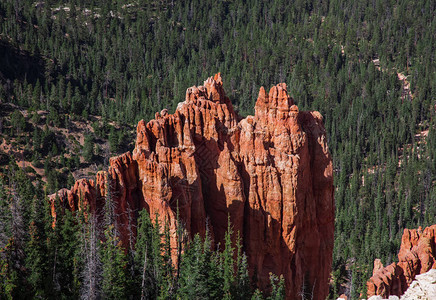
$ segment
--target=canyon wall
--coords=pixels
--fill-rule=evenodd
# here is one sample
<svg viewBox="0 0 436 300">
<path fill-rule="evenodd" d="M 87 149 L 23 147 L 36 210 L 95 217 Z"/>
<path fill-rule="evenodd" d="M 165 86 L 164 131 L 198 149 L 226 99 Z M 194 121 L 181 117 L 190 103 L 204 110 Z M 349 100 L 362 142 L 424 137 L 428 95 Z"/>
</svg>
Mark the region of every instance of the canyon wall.
<svg viewBox="0 0 436 300">
<path fill-rule="evenodd" d="M 436 269 L 436 224 L 422 230 L 421 227 L 412 230 L 404 229 L 400 250 L 398 254 L 398 263 L 393 263 L 385 267 L 381 264 L 380 260 L 376 260 L 374 264 L 373 276 L 367 281 L 368 296 L 379 295 L 387 299 L 391 295 L 400 296 L 404 294 L 417 275 L 425 273 L 432 269 Z"/>
<path fill-rule="evenodd" d="M 192 236 L 197 233 L 203 236 L 208 229 L 215 244 L 223 242 L 229 217 L 235 232 L 239 232 L 248 258 L 250 276 L 257 275 L 257 286 L 263 289 L 269 285 L 269 273 L 284 274 L 288 299 L 298 299 L 302 287 L 314 291 L 314 299 L 325 299 L 328 294 L 328 283 L 332 260 L 334 225 L 334 211 L 332 161 L 328 150 L 322 116 L 317 112 L 301 112 L 287 93 L 286 85 L 282 83 L 272 87 L 268 93 L 261 87 L 255 107 L 255 115 L 242 118 L 235 112 L 229 99 L 224 93 L 221 75 L 217 74 L 205 81 L 203 86 L 192 87 L 187 90 L 185 101 L 179 104 L 174 114 L 169 114 L 167 110 L 157 113 L 154 120 L 148 122 L 140 121 L 137 127 L 136 145 L 133 151 L 111 159 L 108 171 L 98 173 L 95 180 L 79 180 L 71 190 L 64 189 L 51 196 L 55 218 L 54 202 L 59 201 L 61 206 L 73 210 L 86 206 L 95 211 L 101 211 L 109 195 L 115 206 L 117 221 L 122 240 L 125 245 L 133 240 L 131 226 L 135 222 L 139 209 L 146 208 L 152 217 L 157 214 L 161 223 L 168 222 L 173 238 L 175 234 L 177 213 L 187 231 Z M 174 237 L 171 241 L 174 247 L 176 242 Z"/>
</svg>

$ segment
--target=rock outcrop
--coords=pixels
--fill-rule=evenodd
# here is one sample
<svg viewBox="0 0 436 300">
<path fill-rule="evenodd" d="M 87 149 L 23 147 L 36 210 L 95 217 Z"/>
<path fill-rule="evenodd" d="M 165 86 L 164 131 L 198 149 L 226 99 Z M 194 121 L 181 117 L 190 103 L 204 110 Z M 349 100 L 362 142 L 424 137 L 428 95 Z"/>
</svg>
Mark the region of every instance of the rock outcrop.
<svg viewBox="0 0 436 300">
<path fill-rule="evenodd" d="M 138 167 L 137 162 L 133 160 L 130 151 L 119 156 L 110 158 L 108 171 L 101 171 L 96 174 L 95 180 L 81 179 L 75 182 L 74 186 L 69 190 L 64 188 L 56 193 L 49 196 L 54 227 L 56 220 L 56 215 L 58 211 L 62 212 L 66 209 L 73 211 L 84 210 L 85 216 L 90 211 L 95 212 L 100 219 L 103 217 L 103 211 L 107 200 L 110 196 L 114 210 L 114 214 L 121 239 L 124 245 L 129 245 L 134 242 L 135 234 L 136 236 L 135 228 L 137 216 L 137 211 L 143 208 L 148 208 L 146 203 L 143 200 L 142 194 L 139 188 L 138 175 Z"/>
<path fill-rule="evenodd" d="M 405 294 L 401 296 L 401 300 L 436 299 L 436 269 L 432 269 L 425 273 L 416 276 L 415 280 L 411 283 Z"/>
<path fill-rule="evenodd" d="M 432 269 L 436 269 L 436 224 L 422 230 L 421 227 L 414 230 L 405 229 L 402 237 L 402 241 L 398 257 L 398 263 L 393 263 L 383 268 L 383 265 L 376 268 L 376 264 L 381 265 L 380 261 L 376 259 L 373 275 L 367 283 L 368 296 L 379 295 L 386 298 L 391 295 L 402 296 L 407 289 L 418 274 L 424 273 Z"/>
<path fill-rule="evenodd" d="M 425 273 L 417 275 L 405 292 L 401 297 L 395 296 L 389 296 L 389 298 L 384 298 L 380 295 L 376 296 L 372 296 L 367 299 L 370 300 L 421 300 L 436 299 L 436 269 L 432 269 Z"/>
<path fill-rule="evenodd" d="M 61 190 L 59 194 L 60 202 L 70 209 L 80 209 L 82 203 L 98 210 L 102 208 L 109 191 L 117 212 L 119 226 L 129 229 L 139 209 L 146 208 L 152 217 L 157 214 L 160 222 L 168 222 L 171 232 L 175 234 L 177 212 L 186 229 L 192 236 L 197 233 L 203 236 L 208 229 L 215 243 L 223 242 L 229 217 L 234 229 L 242 238 L 244 250 L 247 254 L 251 275 L 257 275 L 257 285 L 262 288 L 269 286 L 269 273 L 284 274 L 288 299 L 297 299 L 302 286 L 314 291 L 314 299 L 325 299 L 328 294 L 328 281 L 332 260 L 334 221 L 334 211 L 332 161 L 328 150 L 322 116 L 317 112 L 301 112 L 287 93 L 286 85 L 282 83 L 272 87 L 268 93 L 261 87 L 255 108 L 255 115 L 242 119 L 234 110 L 230 100 L 224 93 L 221 76 L 217 74 L 205 81 L 203 86 L 188 88 L 184 102 L 180 102 L 174 114 L 169 114 L 167 110 L 157 113 L 155 119 L 148 122 L 140 121 L 137 127 L 137 137 L 134 152 L 112 158 L 108 173 L 98 173 L 96 181 L 80 180 L 70 191 Z M 131 240 L 131 230 L 120 230 L 124 243 Z M 110 178 L 110 185 L 103 185 L 106 175 Z"/>
</svg>

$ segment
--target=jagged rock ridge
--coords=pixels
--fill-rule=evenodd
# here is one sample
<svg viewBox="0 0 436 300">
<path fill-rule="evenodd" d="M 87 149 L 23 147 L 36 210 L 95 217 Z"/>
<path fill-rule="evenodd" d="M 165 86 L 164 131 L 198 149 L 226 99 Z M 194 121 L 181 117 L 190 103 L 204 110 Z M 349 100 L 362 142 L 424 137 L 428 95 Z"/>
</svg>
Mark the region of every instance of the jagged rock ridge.
<svg viewBox="0 0 436 300">
<path fill-rule="evenodd" d="M 160 222 L 169 222 L 170 229 L 175 237 L 177 209 L 184 226 L 191 235 L 198 233 L 204 236 L 207 224 L 215 244 L 223 241 L 229 216 L 235 232 L 239 231 L 248 260 L 251 275 L 256 274 L 259 287 L 264 288 L 269 284 L 269 273 L 284 274 L 288 299 L 297 299 L 302 286 L 313 288 L 315 299 L 325 299 L 328 293 L 328 281 L 332 260 L 334 224 L 334 211 L 332 161 L 328 150 L 322 116 L 317 112 L 300 112 L 287 92 L 286 85 L 282 83 L 272 87 L 268 93 L 261 87 L 255 108 L 255 115 L 243 119 L 235 112 L 229 99 L 224 93 L 221 75 L 217 74 L 205 81 L 203 86 L 188 88 L 184 102 L 179 104 L 173 115 L 164 110 L 148 123 L 140 121 L 137 127 L 137 138 L 133 154 L 127 153 L 111 159 L 108 172 L 99 173 L 95 181 L 81 180 L 69 191 L 63 189 L 59 194 L 60 201 L 71 209 L 80 209 L 82 202 L 97 210 L 103 207 L 107 190 L 111 190 L 111 196 L 119 213 L 118 222 L 123 243 L 127 244 L 131 238 L 128 228 L 139 209 L 146 208 L 152 217 L 158 212 Z M 109 178 L 109 184 L 105 185 L 105 178 Z"/>
<path fill-rule="evenodd" d="M 422 230 L 421 227 L 412 230 L 404 229 L 400 250 L 398 254 L 398 263 L 392 263 L 384 268 L 379 260 L 375 260 L 373 275 L 367 283 L 368 292 L 368 296 L 379 295 L 386 298 L 391 295 L 402 296 L 417 275 L 425 273 L 432 269 L 436 269 L 436 224 Z"/>
</svg>

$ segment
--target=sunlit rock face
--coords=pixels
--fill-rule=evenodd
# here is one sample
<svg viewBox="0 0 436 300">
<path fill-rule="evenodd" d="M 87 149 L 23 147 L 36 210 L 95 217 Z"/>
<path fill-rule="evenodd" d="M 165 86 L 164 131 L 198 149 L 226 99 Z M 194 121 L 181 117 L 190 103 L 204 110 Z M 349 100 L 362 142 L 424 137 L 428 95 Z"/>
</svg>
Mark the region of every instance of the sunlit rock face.
<svg viewBox="0 0 436 300">
<path fill-rule="evenodd" d="M 127 244 L 132 238 L 131 223 L 135 222 L 138 210 L 146 208 L 152 217 L 157 215 L 161 224 L 167 223 L 172 234 L 171 244 L 176 249 L 176 237 L 177 215 L 191 237 L 197 233 L 203 236 L 208 229 L 215 245 L 223 242 L 229 218 L 235 232 L 239 232 L 249 264 L 251 276 L 255 276 L 259 287 L 268 289 L 270 273 L 283 274 L 286 283 L 288 299 L 297 299 L 303 285 L 314 291 L 314 299 L 325 299 L 328 294 L 328 280 L 332 262 L 334 223 L 334 211 L 332 161 L 328 150 L 322 116 L 317 112 L 301 112 L 287 92 L 286 84 L 282 83 L 272 87 L 268 93 L 261 87 L 255 108 L 255 115 L 242 118 L 235 112 L 229 98 L 224 94 L 222 77 L 218 74 L 206 80 L 202 86 L 188 88 L 185 100 L 179 104 L 174 114 L 169 114 L 167 110 L 157 113 L 154 120 L 148 122 L 140 121 L 137 127 L 136 144 L 132 154 L 128 153 L 112 159 L 108 173 L 98 173 L 96 181 L 86 181 L 82 189 L 63 190 L 59 194 L 60 202 L 72 209 L 79 209 L 80 203 L 89 204 L 91 208 L 102 209 L 109 190 L 114 202 L 123 243 Z M 103 185 L 105 178 L 109 178 L 110 185 Z M 86 196 L 79 198 L 78 191 Z"/>
</svg>

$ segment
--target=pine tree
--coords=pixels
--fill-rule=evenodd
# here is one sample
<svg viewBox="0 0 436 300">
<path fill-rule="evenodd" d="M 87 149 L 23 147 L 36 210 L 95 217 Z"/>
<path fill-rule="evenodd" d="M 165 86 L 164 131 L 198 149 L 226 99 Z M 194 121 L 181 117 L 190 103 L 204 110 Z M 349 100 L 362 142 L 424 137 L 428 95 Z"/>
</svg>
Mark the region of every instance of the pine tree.
<svg viewBox="0 0 436 300">
<path fill-rule="evenodd" d="M 92 136 L 89 134 L 88 133 L 85 137 L 85 139 L 83 149 L 83 156 L 85 160 L 85 161 L 90 162 L 92 159 L 94 155 L 94 142 Z"/>
<path fill-rule="evenodd" d="M 110 130 L 109 136 L 108 138 L 109 140 L 110 150 L 112 153 L 116 153 L 118 151 L 119 145 L 118 140 L 118 136 L 115 131 L 114 127 L 112 126 Z"/>
<path fill-rule="evenodd" d="M 18 287 L 18 272 L 14 266 L 14 249 L 13 240 L 11 239 L 9 243 L 0 249 L 0 295 L 2 295 L 7 299 L 11 300 L 17 297 L 16 287 Z"/>
<path fill-rule="evenodd" d="M 27 218 L 30 218 L 28 203 L 31 196 L 27 182 L 21 171 L 15 167 L 17 166 L 10 163 L 9 168 L 9 187 L 2 186 L 2 193 L 0 201 L 5 201 L 2 205 L 2 210 L 4 214 L 1 221 L 4 225 L 2 232 L 2 245 L 0 257 L 2 262 L 2 270 L 1 276 L 4 281 L 3 287 L 9 296 L 13 298 L 27 298 L 31 294 L 27 287 L 26 256 L 25 248 L 27 237 L 26 225 L 29 224 Z"/>
<path fill-rule="evenodd" d="M 206 273 L 206 280 L 208 292 L 210 299 L 222 299 L 224 294 L 222 287 L 223 287 L 224 280 L 222 271 L 222 267 L 220 266 L 221 260 L 221 253 L 217 250 L 213 252 L 209 233 L 210 232 L 206 231 L 206 235 L 203 244 L 203 256 L 205 261 L 204 264 L 205 267 L 204 270 Z"/>
<path fill-rule="evenodd" d="M 258 289 L 257 288 L 251 298 L 251 300 L 263 300 L 264 298 L 262 292 Z"/>
<path fill-rule="evenodd" d="M 233 232 L 230 222 L 230 216 L 228 222 L 228 227 L 227 231 L 225 235 L 225 246 L 224 250 L 221 255 L 221 260 L 223 276 L 223 285 L 224 299 L 232 299 L 233 286 L 235 280 L 234 271 L 235 273 L 234 266 L 234 249 L 232 243 L 231 237 Z"/>
<path fill-rule="evenodd" d="M 0 232 L 0 295 L 4 295 L 8 299 L 13 299 L 16 294 L 15 291 L 18 281 L 18 273 L 16 269 L 17 261 L 18 258 L 16 254 L 17 250 L 14 244 L 14 238 L 12 228 L 12 222 L 13 220 L 12 211 L 17 210 L 16 203 L 14 203 L 7 193 L 2 177 L 0 177 L 0 228 L 3 228 Z M 19 219 L 22 217 L 16 215 Z"/>
<path fill-rule="evenodd" d="M 233 294 L 234 298 L 239 299 L 249 299 L 251 295 L 251 291 L 250 280 L 248 272 L 248 264 L 246 255 L 242 252 L 242 248 L 241 239 L 238 231 L 238 235 L 236 241 L 236 248 L 237 252 L 236 265 L 235 288 Z"/>
<path fill-rule="evenodd" d="M 26 123 L 24 116 L 23 116 L 19 110 L 16 110 L 12 113 L 11 118 L 11 124 L 13 128 L 14 128 L 17 135 L 18 135 L 25 129 Z"/>
<path fill-rule="evenodd" d="M 147 212 L 144 208 L 139 215 L 137 237 L 134 259 L 136 268 L 136 288 L 139 292 L 141 299 L 156 299 L 159 293 L 159 283 L 161 275 L 162 262 L 161 251 L 161 239 L 159 225 L 157 219 L 155 221 L 155 225 L 154 227 Z"/>
<path fill-rule="evenodd" d="M 161 255 L 162 257 L 161 273 L 158 279 L 158 283 L 160 292 L 157 299 L 163 300 L 166 299 L 172 299 L 176 291 L 176 284 L 174 275 L 175 273 L 172 257 L 172 250 L 170 240 L 170 231 L 168 222 L 166 222 L 163 233 L 163 247 Z"/>
<path fill-rule="evenodd" d="M 81 271 L 79 266 L 83 263 L 80 256 L 80 225 L 76 216 L 67 209 L 62 212 L 56 204 L 60 202 L 55 200 L 56 209 L 58 210 L 56 214 L 57 217 L 55 226 L 53 229 L 53 234 L 50 245 L 50 252 L 53 259 L 52 275 L 55 288 L 61 296 L 71 298 L 78 298 L 80 289 L 79 275 Z"/>
<path fill-rule="evenodd" d="M 203 249 L 204 244 L 201 240 L 200 236 L 196 234 L 192 242 L 189 243 L 186 250 L 181 259 L 180 270 L 180 274 L 178 296 L 183 299 L 203 299 L 208 298 L 209 294 L 207 278 L 207 273 L 208 269 L 206 264 L 206 260 L 204 248 Z"/>
<path fill-rule="evenodd" d="M 285 287 L 284 280 L 283 276 L 280 276 L 280 279 L 277 275 L 271 274 L 270 275 L 270 280 L 272 288 L 272 291 L 270 297 L 268 297 L 268 300 L 284 300 L 286 296 L 285 293 Z M 310 291 L 310 292 L 302 294 L 302 298 L 305 299 L 312 299 L 313 295 L 312 296 L 313 291 Z"/>
<path fill-rule="evenodd" d="M 127 288 L 129 283 L 127 281 L 127 260 L 119 239 L 115 234 L 114 225 L 110 225 L 105 231 L 105 236 L 106 240 L 103 245 L 101 252 L 103 276 L 102 283 L 102 294 L 105 299 L 127 299 Z"/>
<path fill-rule="evenodd" d="M 32 289 L 32 293 L 36 296 L 45 298 L 50 297 L 53 290 L 51 278 L 46 274 L 50 274 L 49 265 L 50 257 L 48 257 L 47 236 L 48 227 L 51 223 L 46 213 L 47 209 L 47 205 L 45 200 L 43 201 L 34 195 L 30 224 L 28 232 L 29 236 L 29 240 L 25 246 L 26 260 L 26 266 L 28 273 L 28 281 Z"/>
</svg>

